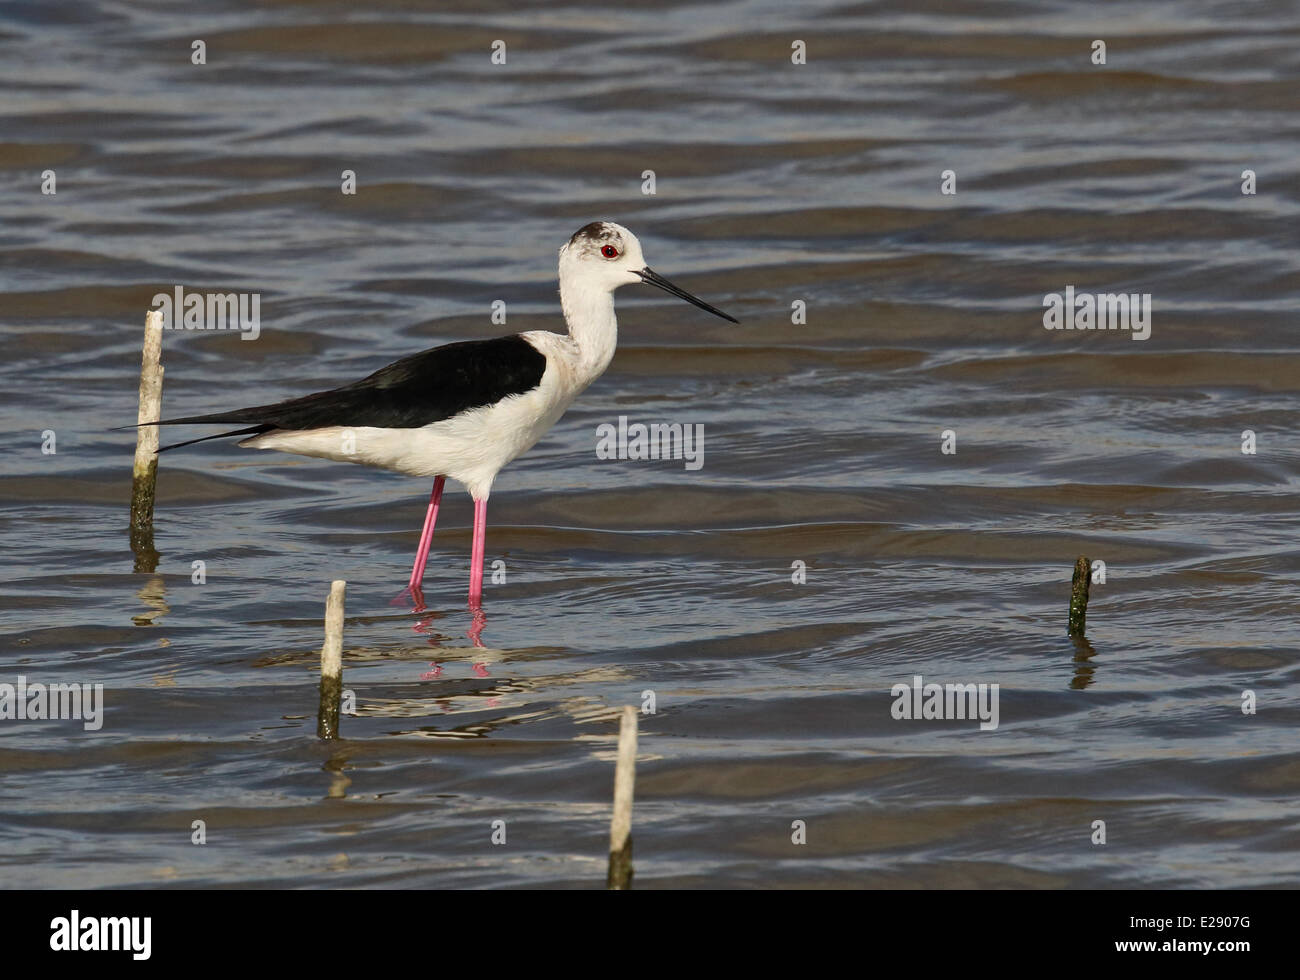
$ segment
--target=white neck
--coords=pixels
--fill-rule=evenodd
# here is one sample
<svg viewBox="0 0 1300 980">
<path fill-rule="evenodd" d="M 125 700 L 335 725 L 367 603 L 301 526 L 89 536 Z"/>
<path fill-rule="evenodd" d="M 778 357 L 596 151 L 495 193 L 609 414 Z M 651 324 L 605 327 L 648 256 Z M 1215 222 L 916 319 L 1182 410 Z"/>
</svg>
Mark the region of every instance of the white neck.
<svg viewBox="0 0 1300 980">
<path fill-rule="evenodd" d="M 617 326 L 612 292 L 598 289 L 584 288 L 562 280 L 560 286 L 561 305 L 568 327 L 570 336 L 578 349 L 579 355 L 577 367 L 584 387 L 605 371 L 613 357 L 617 342 Z"/>
</svg>

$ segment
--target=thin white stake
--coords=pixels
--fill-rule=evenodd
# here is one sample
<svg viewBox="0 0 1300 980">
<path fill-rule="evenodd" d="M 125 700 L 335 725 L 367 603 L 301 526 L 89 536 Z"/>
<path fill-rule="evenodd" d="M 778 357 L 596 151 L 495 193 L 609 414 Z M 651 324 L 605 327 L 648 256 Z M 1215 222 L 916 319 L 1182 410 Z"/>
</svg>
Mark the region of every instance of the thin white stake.
<svg viewBox="0 0 1300 980">
<path fill-rule="evenodd" d="M 325 622 L 325 639 L 321 653 L 320 702 L 318 716 L 318 736 L 322 738 L 338 738 L 342 684 L 342 654 L 346 580 L 333 580 L 326 605 Z"/>
<path fill-rule="evenodd" d="M 160 420 L 164 369 L 160 363 L 161 355 L 163 320 L 162 311 L 149 311 L 146 316 L 139 389 L 138 422 L 143 424 L 137 430 L 137 444 L 134 458 L 130 521 L 131 543 L 137 558 L 137 571 L 153 571 L 158 563 L 152 540 L 152 526 L 154 509 L 159 438 L 158 426 L 146 424 Z"/>
<path fill-rule="evenodd" d="M 161 417 L 161 399 L 164 370 L 160 362 L 162 341 L 163 320 L 162 311 L 149 311 L 146 316 L 145 330 L 142 353 L 142 365 L 139 388 L 138 422 L 143 426 L 137 430 L 137 444 L 134 463 L 134 475 L 138 479 L 155 463 L 159 440 L 158 426 L 145 424 L 159 421 Z"/>
<path fill-rule="evenodd" d="M 611 822 L 609 868 L 607 879 L 607 888 L 619 890 L 628 888 L 632 877 L 632 853 L 631 830 L 637 748 L 637 708 L 625 705 L 621 718 L 616 765 L 613 810 Z"/>
</svg>

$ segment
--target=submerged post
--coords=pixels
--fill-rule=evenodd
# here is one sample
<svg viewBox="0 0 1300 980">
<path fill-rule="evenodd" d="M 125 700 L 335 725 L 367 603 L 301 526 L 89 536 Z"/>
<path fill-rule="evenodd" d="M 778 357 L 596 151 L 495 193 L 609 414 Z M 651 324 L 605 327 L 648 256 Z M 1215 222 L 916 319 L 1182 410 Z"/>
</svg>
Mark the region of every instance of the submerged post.
<svg viewBox="0 0 1300 980">
<path fill-rule="evenodd" d="M 317 735 L 324 739 L 338 738 L 342 682 L 342 655 L 344 604 L 346 584 L 345 580 L 334 580 L 326 604 L 325 627 L 325 638 L 321 653 L 321 671 Z"/>
<path fill-rule="evenodd" d="M 610 834 L 610 849 L 607 879 L 607 889 L 622 890 L 629 888 L 633 876 L 631 828 L 637 746 L 637 709 L 632 706 L 625 706 L 621 717 L 616 766 L 613 811 Z"/>
<path fill-rule="evenodd" d="M 1075 560 L 1069 609 L 1068 632 L 1070 636 L 1083 636 L 1085 632 L 1087 607 L 1089 599 L 1089 589 L 1091 574 L 1091 564 L 1087 556 L 1080 556 Z"/>
<path fill-rule="evenodd" d="M 162 311 L 149 311 L 146 316 L 139 390 L 137 441 L 134 460 L 130 521 L 130 543 L 136 558 L 135 571 L 155 571 L 158 557 L 153 545 L 153 522 L 159 437 L 158 426 L 150 424 L 160 420 L 164 368 L 160 364 L 163 322 Z"/>
</svg>

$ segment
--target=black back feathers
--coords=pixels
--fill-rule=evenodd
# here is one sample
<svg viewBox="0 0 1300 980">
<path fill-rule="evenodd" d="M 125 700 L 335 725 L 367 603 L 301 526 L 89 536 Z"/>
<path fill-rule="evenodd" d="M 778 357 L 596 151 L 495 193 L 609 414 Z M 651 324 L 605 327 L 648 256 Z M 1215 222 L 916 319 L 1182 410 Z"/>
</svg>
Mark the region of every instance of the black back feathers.
<svg viewBox="0 0 1300 980">
<path fill-rule="evenodd" d="M 483 341 L 469 341 L 449 344 L 405 357 L 350 385 L 283 402 L 206 415 L 164 420 L 157 424 L 236 423 L 250 427 L 226 435 L 283 430 L 303 430 L 334 426 L 418 428 L 538 387 L 547 365 L 545 356 L 519 334 Z"/>
</svg>

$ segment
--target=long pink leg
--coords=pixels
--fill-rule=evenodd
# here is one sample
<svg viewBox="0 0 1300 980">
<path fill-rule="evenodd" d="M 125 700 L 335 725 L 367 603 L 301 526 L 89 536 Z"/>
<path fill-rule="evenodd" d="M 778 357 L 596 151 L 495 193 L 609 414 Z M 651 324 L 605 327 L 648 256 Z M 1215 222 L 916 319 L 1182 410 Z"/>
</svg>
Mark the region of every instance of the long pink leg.
<svg viewBox="0 0 1300 980">
<path fill-rule="evenodd" d="M 476 608 L 481 607 L 483 567 L 485 544 L 487 499 L 475 500 L 475 509 L 469 596 L 469 605 Z"/>
<path fill-rule="evenodd" d="M 445 481 L 445 477 L 439 475 L 434 482 L 425 521 L 408 587 L 413 590 L 417 589 L 422 581 L 426 565 Z"/>
</svg>

